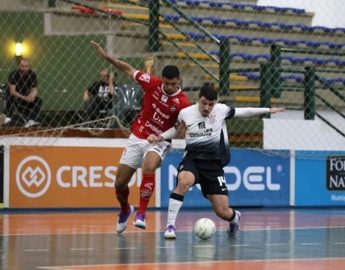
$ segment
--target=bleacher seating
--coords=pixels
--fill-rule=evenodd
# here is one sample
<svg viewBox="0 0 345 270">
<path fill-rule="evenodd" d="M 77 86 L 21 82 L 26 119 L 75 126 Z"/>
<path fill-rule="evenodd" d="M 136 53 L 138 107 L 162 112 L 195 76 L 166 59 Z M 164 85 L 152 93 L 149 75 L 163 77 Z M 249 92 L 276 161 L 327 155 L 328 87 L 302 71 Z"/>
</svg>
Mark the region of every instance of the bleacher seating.
<svg viewBox="0 0 345 270">
<path fill-rule="evenodd" d="M 345 68 L 345 61 L 337 58 L 331 57 L 327 58 L 307 57 L 284 56 L 282 56 L 281 59 L 282 64 L 291 65 L 309 65 L 329 67 L 335 66 L 341 68 Z M 239 52 L 230 54 L 230 58 L 234 61 L 237 60 L 242 61 L 246 61 L 260 63 L 269 61 L 271 56 L 270 54 L 252 54 L 246 53 Z M 219 51 L 210 51 L 209 54 L 219 56 Z"/>
<path fill-rule="evenodd" d="M 301 84 L 304 82 L 304 76 L 299 74 L 290 74 L 286 75 L 282 75 L 280 78 L 282 83 L 283 82 L 287 82 Z M 321 77 L 320 80 L 332 86 L 345 86 L 345 79 L 344 77 L 332 78 L 327 78 Z M 248 80 L 255 81 L 259 81 L 260 79 L 260 74 L 257 72 L 241 72 L 237 75 L 245 76 Z"/>
<path fill-rule="evenodd" d="M 310 33 L 333 34 L 345 34 L 345 28 L 332 28 L 320 26 L 309 26 L 301 24 L 291 24 L 279 22 L 265 22 L 257 20 L 246 20 L 229 18 L 224 18 L 208 16 L 207 17 L 201 16 L 194 16 L 190 18 L 196 22 L 201 23 L 210 23 L 217 26 L 221 25 L 228 26 L 249 28 L 252 27 L 259 28 L 263 30 L 267 29 L 271 29 L 293 31 L 305 32 Z M 163 14 L 163 16 L 167 21 L 180 22 L 185 21 L 185 19 L 179 15 L 167 13 Z"/>
<path fill-rule="evenodd" d="M 298 15 L 303 14 L 306 12 L 304 9 L 289 8 L 270 6 L 259 6 L 254 4 L 240 3 L 222 2 L 218 1 L 196 0 L 171 0 L 169 1 L 175 4 L 183 4 L 191 6 L 207 6 L 211 7 L 224 8 L 224 7 L 241 10 L 254 11 L 252 12 L 259 11 L 273 12 L 282 13 L 289 13 Z"/>
<path fill-rule="evenodd" d="M 294 40 L 293 39 L 281 38 L 276 39 L 272 38 L 258 37 L 248 37 L 237 35 L 225 35 L 221 34 L 213 33 L 214 36 L 219 39 L 229 39 L 230 41 L 234 41 L 242 43 L 250 44 L 263 45 L 270 45 L 275 44 L 285 46 L 308 47 L 312 48 L 335 49 L 345 49 L 345 43 L 338 43 L 323 41 L 324 42 L 318 41 Z M 206 35 L 201 33 L 189 32 L 184 33 L 193 39 L 197 40 L 201 40 L 206 39 Z"/>
<path fill-rule="evenodd" d="M 270 46 L 274 44 L 299 48 L 311 48 L 345 50 L 345 28 L 331 28 L 320 26 L 310 26 L 312 15 L 303 9 L 285 8 L 269 6 L 258 6 L 252 1 L 236 3 L 235 1 L 197 0 L 169 0 L 175 4 L 196 23 L 198 23 L 219 40 L 229 39 L 230 43 L 231 68 L 253 67 L 270 60 Z M 213 72 L 217 72 L 216 63 L 208 63 L 208 58 L 199 53 L 193 53 L 196 47 L 191 44 L 186 36 L 194 40 L 207 51 L 217 57 L 219 53 L 219 47 L 211 42 L 204 33 L 198 31 L 182 16 L 164 9 L 163 3 L 161 9 L 161 14 L 167 22 L 171 22 L 174 26 L 181 27 L 182 32 L 176 32 L 175 28 L 161 20 L 160 28 L 169 39 L 174 41 L 185 50 L 203 61 L 203 65 Z M 148 32 L 147 26 L 136 23 L 126 22 L 128 23 L 114 24 L 115 37 L 113 47 L 117 49 L 116 53 L 126 56 L 139 56 L 147 53 L 142 43 L 147 42 Z M 293 66 L 300 65 L 312 65 L 329 68 L 345 68 L 345 60 L 341 57 L 294 55 L 286 54 L 281 59 L 283 65 Z M 155 55 L 159 60 L 155 69 L 160 70 L 163 65 L 170 63 L 181 63 L 181 58 L 187 59 L 186 54 L 174 45 L 166 41 L 162 35 L 161 48 Z M 148 16 L 148 10 L 144 5 L 136 6 L 131 10 L 130 3 L 126 6 L 122 1 L 117 7 L 115 0 L 107 6 L 122 12 L 122 16 L 139 20 L 147 24 Z M 193 81 L 192 77 L 200 73 L 189 68 L 197 65 L 187 62 L 180 65 L 191 75 L 183 82 L 189 87 L 193 87 L 193 84 L 199 84 L 201 80 Z M 290 81 L 301 82 L 300 78 L 293 75 L 284 77 Z M 305 22 L 301 23 L 297 18 L 305 18 Z M 334 83 L 337 75 L 333 74 L 331 77 Z M 218 11 L 220 15 L 216 15 L 210 11 Z M 123 48 L 122 43 L 129 44 Z M 141 38 L 144 42 L 136 42 Z M 177 58 L 175 62 L 173 57 Z"/>
</svg>

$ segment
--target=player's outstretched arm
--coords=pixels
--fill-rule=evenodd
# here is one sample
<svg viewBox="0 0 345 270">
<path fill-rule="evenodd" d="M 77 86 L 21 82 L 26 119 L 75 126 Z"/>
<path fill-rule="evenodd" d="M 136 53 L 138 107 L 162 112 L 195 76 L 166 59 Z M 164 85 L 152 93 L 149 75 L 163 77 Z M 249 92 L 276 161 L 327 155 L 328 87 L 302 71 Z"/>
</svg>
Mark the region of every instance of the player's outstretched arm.
<svg viewBox="0 0 345 270">
<path fill-rule="evenodd" d="M 234 117 L 248 117 L 262 114 L 271 113 L 275 113 L 280 112 L 285 110 L 285 108 L 270 108 L 264 107 L 260 108 L 244 107 L 242 108 L 235 108 L 235 113 Z"/>
<path fill-rule="evenodd" d="M 281 107 L 276 107 L 278 108 L 270 108 L 270 113 L 275 113 L 285 111 L 285 108 Z"/>
<path fill-rule="evenodd" d="M 171 139 L 175 137 L 177 133 L 177 131 L 175 127 L 172 127 L 160 135 L 158 135 L 150 134 L 147 139 L 150 143 L 157 143 L 167 139 Z"/>
<path fill-rule="evenodd" d="M 135 73 L 136 69 L 126 62 L 120 60 L 116 58 L 109 55 L 100 44 L 94 41 L 91 41 L 91 45 L 97 52 L 100 56 L 112 64 L 114 67 L 132 77 L 133 77 L 134 73 Z"/>
</svg>

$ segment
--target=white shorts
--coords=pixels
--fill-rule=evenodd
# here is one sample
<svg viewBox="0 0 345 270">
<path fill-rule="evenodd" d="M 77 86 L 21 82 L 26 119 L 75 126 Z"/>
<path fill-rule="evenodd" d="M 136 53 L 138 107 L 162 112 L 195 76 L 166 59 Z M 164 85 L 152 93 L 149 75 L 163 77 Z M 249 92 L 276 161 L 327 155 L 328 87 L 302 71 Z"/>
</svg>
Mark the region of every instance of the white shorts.
<svg viewBox="0 0 345 270">
<path fill-rule="evenodd" d="M 147 153 L 152 151 L 158 154 L 162 160 L 165 158 L 166 154 L 171 148 L 171 143 L 166 141 L 161 142 L 157 144 L 151 144 L 145 139 L 141 139 L 137 137 L 133 134 L 131 134 L 128 140 L 127 145 L 123 152 L 119 163 L 127 165 L 135 169 L 137 169 L 141 167 L 142 162 L 145 157 Z"/>
</svg>

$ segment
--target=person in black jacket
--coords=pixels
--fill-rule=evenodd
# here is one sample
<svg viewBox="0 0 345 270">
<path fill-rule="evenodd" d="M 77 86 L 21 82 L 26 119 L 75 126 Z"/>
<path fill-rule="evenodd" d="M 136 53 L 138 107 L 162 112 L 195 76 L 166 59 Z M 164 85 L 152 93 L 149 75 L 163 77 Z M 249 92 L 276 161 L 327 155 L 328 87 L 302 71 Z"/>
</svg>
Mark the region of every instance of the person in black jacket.
<svg viewBox="0 0 345 270">
<path fill-rule="evenodd" d="M 42 101 L 38 96 L 38 82 L 36 73 L 30 69 L 30 64 L 28 58 L 23 58 L 19 60 L 19 65 L 17 70 L 11 72 L 8 79 L 9 95 L 6 102 L 6 112 L 7 116 L 12 117 L 16 112 L 19 113 L 24 121 L 24 127 L 28 127 L 40 124 L 37 120 L 41 109 Z"/>
<path fill-rule="evenodd" d="M 115 94 L 115 86 L 114 80 L 117 73 L 113 74 L 106 69 L 101 69 L 99 75 L 99 80 L 93 83 L 91 86 L 84 90 L 83 94 L 84 110 L 84 120 L 88 121 L 93 120 L 100 119 L 106 117 L 108 112 L 112 108 L 113 102 L 113 98 Z"/>
</svg>

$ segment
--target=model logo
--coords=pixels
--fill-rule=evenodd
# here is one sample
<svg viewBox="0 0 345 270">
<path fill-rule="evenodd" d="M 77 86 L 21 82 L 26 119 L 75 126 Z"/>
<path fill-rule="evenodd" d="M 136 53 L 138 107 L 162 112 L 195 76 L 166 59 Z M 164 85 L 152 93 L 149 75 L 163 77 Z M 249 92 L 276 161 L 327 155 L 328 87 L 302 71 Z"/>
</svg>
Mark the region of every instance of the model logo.
<svg viewBox="0 0 345 270">
<path fill-rule="evenodd" d="M 19 164 L 16 171 L 16 182 L 19 189 L 24 196 L 31 198 L 37 198 L 43 195 L 48 189 L 51 183 L 51 173 L 50 168 L 48 164 L 45 160 L 38 156 L 29 156 L 22 160 Z"/>
<path fill-rule="evenodd" d="M 327 156 L 326 173 L 327 189 L 330 190 L 345 191 L 345 156 L 329 156 L 328 158 Z"/>
</svg>

